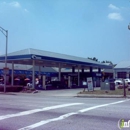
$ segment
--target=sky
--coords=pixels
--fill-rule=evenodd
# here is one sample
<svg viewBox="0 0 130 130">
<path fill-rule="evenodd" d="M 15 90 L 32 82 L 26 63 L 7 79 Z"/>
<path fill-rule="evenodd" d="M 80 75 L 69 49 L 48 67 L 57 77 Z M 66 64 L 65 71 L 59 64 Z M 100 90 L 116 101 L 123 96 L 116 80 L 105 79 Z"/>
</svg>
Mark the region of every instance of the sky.
<svg viewBox="0 0 130 130">
<path fill-rule="evenodd" d="M 0 0 L 0 26 L 6 30 L 8 30 L 8 53 L 25 49 L 30 48 L 54 52 L 87 58 L 90 57 L 96 57 L 100 62 L 105 60 L 111 61 L 116 64 L 116 63 L 127 60 L 130 60 L 130 31 L 128 28 L 130 21 L 130 0 L 18 0 L 14 1 L 10 0 Z M 6 37 L 0 31 L 0 55 L 5 53 L 6 41 Z"/>
</svg>

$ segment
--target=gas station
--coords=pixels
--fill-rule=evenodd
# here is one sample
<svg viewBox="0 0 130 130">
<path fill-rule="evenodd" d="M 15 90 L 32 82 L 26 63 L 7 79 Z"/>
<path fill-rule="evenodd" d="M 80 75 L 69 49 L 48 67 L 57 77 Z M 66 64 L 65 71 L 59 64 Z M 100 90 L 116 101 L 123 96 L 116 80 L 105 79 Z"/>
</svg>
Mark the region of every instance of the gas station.
<svg viewBox="0 0 130 130">
<path fill-rule="evenodd" d="M 93 75 L 96 75 L 97 77 L 101 77 L 101 69 L 112 69 L 112 66 L 108 65 L 106 65 L 102 63 L 87 59 L 87 58 L 78 57 L 64 54 L 54 53 L 56 52 L 51 52 L 29 48 L 30 49 L 26 49 L 10 53 L 7 54 L 7 64 L 11 64 L 12 65 L 11 76 L 11 86 L 15 85 L 14 84 L 14 64 L 29 65 L 33 66 L 32 67 L 32 87 L 35 88 L 35 76 L 36 72 L 35 67 L 38 66 L 39 70 L 38 75 L 39 73 L 39 76 L 42 76 L 42 81 L 42 85 L 43 89 L 46 89 L 46 75 L 42 74 L 42 75 L 41 74 L 42 67 L 56 67 L 58 70 L 58 81 L 62 81 L 62 77 L 60 76 L 64 75 L 66 78 L 65 74 L 61 74 L 62 73 L 62 69 L 65 68 L 71 69 L 71 73 L 67 74 L 67 77 L 68 87 L 71 87 L 72 83 L 70 82 L 73 82 L 76 76 L 77 82 L 77 86 L 80 86 L 81 84 L 81 78 L 84 80 L 86 80 L 85 73 L 84 73 L 86 69 L 89 73 L 88 75 L 87 73 L 87 77 L 96 77 Z M 5 55 L 1 56 L 0 57 L 0 62 L 3 63 L 5 62 Z M 93 73 L 93 69 L 97 69 L 97 71 L 95 74 Z M 4 70 L 7 74 L 8 73 L 6 68 L 4 68 Z"/>
</svg>

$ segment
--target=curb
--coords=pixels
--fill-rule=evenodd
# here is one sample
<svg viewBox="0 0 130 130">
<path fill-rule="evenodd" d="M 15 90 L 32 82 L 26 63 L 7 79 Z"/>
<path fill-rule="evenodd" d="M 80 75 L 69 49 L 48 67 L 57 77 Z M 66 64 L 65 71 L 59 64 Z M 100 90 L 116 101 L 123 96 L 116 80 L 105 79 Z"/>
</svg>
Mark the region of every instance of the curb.
<svg viewBox="0 0 130 130">
<path fill-rule="evenodd" d="M 84 97 L 88 98 L 86 97 L 91 98 L 130 98 L 130 96 L 123 97 L 125 96 L 121 95 L 96 95 L 90 94 L 92 95 L 88 94 L 77 94 L 77 97 Z"/>
</svg>

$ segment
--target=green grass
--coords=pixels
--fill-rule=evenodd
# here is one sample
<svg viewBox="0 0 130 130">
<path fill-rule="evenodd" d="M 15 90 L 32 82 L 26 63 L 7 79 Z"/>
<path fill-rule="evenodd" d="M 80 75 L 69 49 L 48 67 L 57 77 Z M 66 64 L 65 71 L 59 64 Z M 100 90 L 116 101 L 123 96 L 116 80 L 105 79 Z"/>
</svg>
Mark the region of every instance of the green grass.
<svg viewBox="0 0 130 130">
<path fill-rule="evenodd" d="M 108 90 L 100 90 L 88 91 L 87 88 L 84 92 L 84 89 L 81 93 L 80 91 L 79 94 L 91 94 L 104 95 L 102 94 L 109 95 L 123 95 L 124 93 L 124 89 Z M 130 90 L 129 92 L 127 88 L 126 90 L 126 95 L 130 95 Z"/>
</svg>

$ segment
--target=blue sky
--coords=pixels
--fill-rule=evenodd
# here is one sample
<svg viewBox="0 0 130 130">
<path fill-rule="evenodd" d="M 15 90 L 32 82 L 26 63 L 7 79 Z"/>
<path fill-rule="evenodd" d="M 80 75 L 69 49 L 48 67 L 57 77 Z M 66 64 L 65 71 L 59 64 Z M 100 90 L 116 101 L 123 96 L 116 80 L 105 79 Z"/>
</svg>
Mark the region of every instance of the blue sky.
<svg viewBox="0 0 130 130">
<path fill-rule="evenodd" d="M 130 30 L 128 30 L 128 25 L 130 22 L 130 0 L 19 0 L 15 1 L 9 0 L 0 0 L 0 26 L 9 31 L 8 46 L 8 52 L 11 52 L 28 48 L 32 48 L 49 51 L 65 54 L 88 58 L 89 57 L 96 57 L 100 61 L 107 60 L 117 63 L 124 60 L 130 60 Z M 5 54 L 5 39 L 4 35 L 0 32 L 0 54 Z"/>
</svg>

